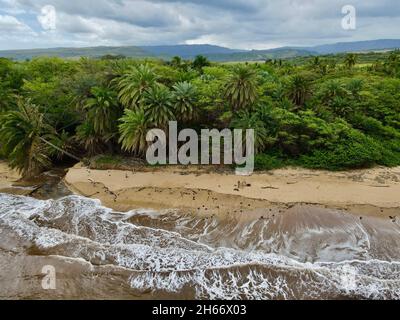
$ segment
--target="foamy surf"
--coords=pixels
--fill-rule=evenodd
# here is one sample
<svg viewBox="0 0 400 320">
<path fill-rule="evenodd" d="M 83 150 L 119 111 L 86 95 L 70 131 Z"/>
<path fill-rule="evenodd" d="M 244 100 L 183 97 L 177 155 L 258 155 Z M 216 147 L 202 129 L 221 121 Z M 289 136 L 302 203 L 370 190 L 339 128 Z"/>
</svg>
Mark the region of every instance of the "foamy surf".
<svg viewBox="0 0 400 320">
<path fill-rule="evenodd" d="M 374 217 L 359 218 L 341 211 L 297 205 L 283 214 L 252 221 L 218 220 L 212 217 L 201 218 L 172 211 L 158 212 L 147 210 L 139 210 L 122 213 L 103 207 L 99 201 L 76 196 L 44 201 L 26 197 L 0 194 L 1 263 L 2 267 L 0 296 L 4 297 L 41 298 L 53 294 L 58 298 L 148 298 L 273 299 L 333 299 L 340 298 L 389 299 L 400 299 L 400 232 L 399 223 Z M 44 292 L 40 287 L 40 270 L 45 263 L 53 263 L 60 274 L 60 285 L 55 293 Z"/>
</svg>

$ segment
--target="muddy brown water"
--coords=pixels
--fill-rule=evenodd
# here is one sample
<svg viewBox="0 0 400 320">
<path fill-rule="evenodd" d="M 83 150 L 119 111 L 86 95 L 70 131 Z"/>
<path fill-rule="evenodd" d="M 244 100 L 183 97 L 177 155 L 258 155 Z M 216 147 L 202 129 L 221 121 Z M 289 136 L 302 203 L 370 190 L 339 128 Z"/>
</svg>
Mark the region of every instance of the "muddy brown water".
<svg viewBox="0 0 400 320">
<path fill-rule="evenodd" d="M 27 185 L 18 188 L 31 188 L 33 197 L 0 192 L 0 298 L 5 299 L 400 299 L 400 225 L 399 220 L 350 214 L 344 211 L 307 205 L 295 205 L 282 214 L 267 213 L 264 218 L 251 221 L 197 217 L 188 213 L 171 210 L 158 211 L 142 209 L 123 213 L 102 206 L 99 201 L 71 194 L 60 180 L 61 172 L 50 172 L 40 181 L 41 189 Z M 55 289 L 50 289 L 42 285 L 46 276 L 43 267 L 54 267 Z"/>
</svg>

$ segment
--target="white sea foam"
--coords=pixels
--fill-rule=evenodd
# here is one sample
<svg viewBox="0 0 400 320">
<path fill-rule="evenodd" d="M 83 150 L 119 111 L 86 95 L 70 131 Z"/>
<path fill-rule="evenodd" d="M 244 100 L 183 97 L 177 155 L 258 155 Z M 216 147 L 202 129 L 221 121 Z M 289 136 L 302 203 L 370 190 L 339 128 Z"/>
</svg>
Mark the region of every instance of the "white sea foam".
<svg viewBox="0 0 400 320">
<path fill-rule="evenodd" d="M 96 265 L 114 265 L 131 270 L 130 285 L 134 291 L 151 291 L 179 292 L 183 290 L 193 290 L 196 297 L 216 299 L 263 299 L 355 297 L 379 299 L 391 298 L 400 299 L 400 262 L 395 259 L 382 259 L 388 250 L 378 250 L 377 235 L 368 232 L 368 227 L 351 221 L 339 226 L 305 228 L 292 233 L 283 229 L 278 234 L 271 231 L 269 221 L 253 221 L 241 226 L 234 220 L 222 226 L 215 219 L 206 221 L 189 216 L 180 216 L 177 212 L 164 213 L 142 210 L 130 212 L 124 215 L 101 206 L 99 201 L 77 196 L 71 196 L 57 200 L 42 201 L 24 197 L 0 194 L 0 230 L 4 230 L 29 243 L 45 254 L 81 259 Z M 384 225 L 384 234 L 394 241 L 399 241 L 398 226 Z M 338 235 L 338 242 L 321 244 L 321 239 L 331 234 Z M 129 222 L 140 217 L 146 220 L 143 224 Z M 150 226 L 157 221 L 158 228 Z"/>
</svg>

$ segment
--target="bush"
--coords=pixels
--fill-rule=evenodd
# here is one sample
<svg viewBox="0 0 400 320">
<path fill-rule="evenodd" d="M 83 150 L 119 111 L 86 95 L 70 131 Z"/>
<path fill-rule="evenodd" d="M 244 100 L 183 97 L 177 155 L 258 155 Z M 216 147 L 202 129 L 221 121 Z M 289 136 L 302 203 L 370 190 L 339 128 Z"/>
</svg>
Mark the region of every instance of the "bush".
<svg viewBox="0 0 400 320">
<path fill-rule="evenodd" d="M 399 164 L 399 157 L 390 149 L 385 148 L 381 143 L 371 138 L 356 130 L 350 130 L 347 137 L 343 140 L 338 142 L 332 148 L 324 150 L 316 150 L 311 153 L 311 155 L 302 155 L 299 160 L 304 166 L 315 169 L 322 169 L 337 170 L 370 167 L 377 164 L 393 166 Z"/>
<path fill-rule="evenodd" d="M 117 169 L 123 162 L 123 160 L 121 156 L 107 155 L 98 155 L 90 160 L 90 167 L 93 169 L 105 169 L 103 170 L 112 169 Z"/>
<path fill-rule="evenodd" d="M 255 169 L 261 171 L 266 171 L 280 168 L 284 166 L 284 162 L 276 156 L 272 155 L 264 154 L 260 154 L 255 156 Z"/>
</svg>

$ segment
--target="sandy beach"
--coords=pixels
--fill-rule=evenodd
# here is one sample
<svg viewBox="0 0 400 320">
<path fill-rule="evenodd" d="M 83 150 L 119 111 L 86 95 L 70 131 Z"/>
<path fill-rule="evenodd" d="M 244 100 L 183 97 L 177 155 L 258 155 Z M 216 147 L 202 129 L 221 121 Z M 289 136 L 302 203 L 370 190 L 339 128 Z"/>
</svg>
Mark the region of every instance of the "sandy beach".
<svg viewBox="0 0 400 320">
<path fill-rule="evenodd" d="M 16 171 L 11 169 L 5 161 L 0 161 L 0 189 L 6 189 L 11 187 L 13 183 L 14 183 L 21 179 L 21 178 L 20 174 Z"/>
<path fill-rule="evenodd" d="M 139 208 L 162 209 L 182 209 L 200 215 L 237 216 L 240 220 L 264 215 L 266 207 L 277 213 L 284 212 L 295 204 L 310 205 L 341 209 L 358 214 L 388 217 L 400 216 L 400 167 L 392 168 L 377 168 L 339 172 L 320 171 L 295 168 L 281 169 L 263 173 L 256 173 L 248 177 L 241 177 L 223 170 L 216 170 L 212 168 L 186 167 L 141 168 L 133 170 L 92 170 L 80 164 L 69 169 L 64 179 L 65 183 L 71 191 L 84 196 L 101 200 L 103 204 L 116 210 L 126 211 Z M 8 167 L 6 162 L 0 162 L 0 191 L 27 195 L 32 189 L 19 187 L 20 174 Z"/>
<path fill-rule="evenodd" d="M 68 170 L 63 183 L 45 183 L 55 172 L 45 172 L 35 185 L 39 189 L 28 197 L 14 196 L 22 182 L 3 166 L 2 183 L 8 190 L 0 190 L 1 234 L 0 266 L 2 270 L 0 297 L 28 298 L 101 299 L 107 298 L 132 299 L 175 299 L 224 298 L 294 299 L 399 298 L 398 262 L 400 255 L 399 225 L 400 221 L 399 180 L 400 168 L 377 168 L 366 170 L 342 172 L 327 172 L 290 168 L 240 177 L 220 168 L 169 167 L 157 168 L 137 168 L 133 170 L 93 170 L 79 164 Z M 50 293 L 40 287 L 40 271 L 43 265 L 54 265 L 57 269 L 57 289 Z M 348 291 L 343 290 L 352 274 L 357 276 Z M 264 291 L 258 291 L 269 282 L 273 284 Z M 185 285 L 174 287 L 174 280 Z M 65 188 L 64 184 L 68 185 L 75 195 Z"/>
<path fill-rule="evenodd" d="M 277 170 L 265 173 L 257 173 L 248 177 L 241 177 L 227 173 L 206 172 L 194 167 L 167 167 L 141 171 L 103 170 L 92 170 L 79 164 L 69 170 L 64 181 L 73 191 L 86 196 L 99 199 L 106 205 L 119 210 L 127 210 L 139 208 L 151 208 L 158 209 L 169 208 L 188 209 L 199 214 L 240 214 L 246 210 L 246 215 L 261 214 L 268 208 L 286 208 L 294 204 L 315 205 L 344 209 L 352 212 L 383 216 L 400 216 L 400 168 L 379 168 L 341 172 L 329 172 L 292 168 Z"/>
</svg>

